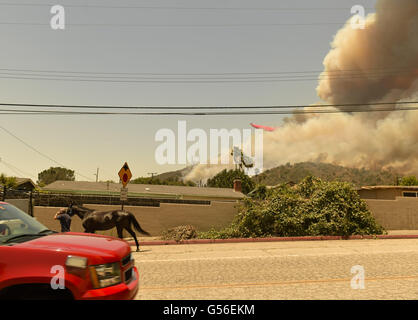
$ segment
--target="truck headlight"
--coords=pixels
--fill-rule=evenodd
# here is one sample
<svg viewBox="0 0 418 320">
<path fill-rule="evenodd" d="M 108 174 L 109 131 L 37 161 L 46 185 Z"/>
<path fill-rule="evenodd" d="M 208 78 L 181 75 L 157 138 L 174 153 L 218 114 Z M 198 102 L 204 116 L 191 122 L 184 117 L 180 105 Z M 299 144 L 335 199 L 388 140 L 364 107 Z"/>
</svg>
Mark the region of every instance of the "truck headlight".
<svg viewBox="0 0 418 320">
<path fill-rule="evenodd" d="M 83 257 L 75 256 L 68 255 L 70 256 L 67 256 L 66 263 L 65 265 L 68 267 L 78 268 L 85 269 L 87 266 L 87 258 Z"/>
<path fill-rule="evenodd" d="M 113 263 L 91 266 L 89 267 L 90 271 L 91 278 L 94 288 L 101 288 L 111 286 L 117 284 L 121 282 L 121 278 L 119 262 L 115 262 L 117 263 Z"/>
<path fill-rule="evenodd" d="M 65 263 L 66 271 L 67 273 L 72 274 L 81 278 L 85 278 L 87 275 L 87 269 L 88 259 L 84 257 L 68 255 Z"/>
</svg>

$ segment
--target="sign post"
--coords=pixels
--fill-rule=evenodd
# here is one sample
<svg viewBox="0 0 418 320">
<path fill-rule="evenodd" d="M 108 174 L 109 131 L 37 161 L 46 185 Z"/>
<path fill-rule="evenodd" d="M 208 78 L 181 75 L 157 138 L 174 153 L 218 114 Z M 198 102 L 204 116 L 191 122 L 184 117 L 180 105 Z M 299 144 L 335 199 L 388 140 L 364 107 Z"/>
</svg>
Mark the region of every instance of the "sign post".
<svg viewBox="0 0 418 320">
<path fill-rule="evenodd" d="M 121 188 L 120 200 L 123 201 L 127 201 L 128 189 L 129 188 Z"/>
<path fill-rule="evenodd" d="M 124 210 L 124 203 L 127 201 L 128 197 L 128 190 L 126 187 L 132 177 L 132 174 L 127 163 L 125 161 L 125 163 L 121 169 L 120 170 L 118 174 L 122 183 L 123 187 L 122 186 L 121 190 L 120 200 L 122 204 L 122 210 Z"/>
</svg>

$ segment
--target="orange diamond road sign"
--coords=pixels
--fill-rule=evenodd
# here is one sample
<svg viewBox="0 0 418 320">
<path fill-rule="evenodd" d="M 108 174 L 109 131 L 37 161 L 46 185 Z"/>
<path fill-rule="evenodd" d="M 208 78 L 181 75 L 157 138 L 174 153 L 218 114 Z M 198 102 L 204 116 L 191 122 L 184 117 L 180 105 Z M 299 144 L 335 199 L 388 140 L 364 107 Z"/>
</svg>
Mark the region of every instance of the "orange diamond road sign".
<svg viewBox="0 0 418 320">
<path fill-rule="evenodd" d="M 123 187 L 127 187 L 126 186 L 129 182 L 132 177 L 132 174 L 127 163 L 125 162 L 124 166 L 121 169 L 118 174 L 120 178 L 123 185 Z"/>
</svg>

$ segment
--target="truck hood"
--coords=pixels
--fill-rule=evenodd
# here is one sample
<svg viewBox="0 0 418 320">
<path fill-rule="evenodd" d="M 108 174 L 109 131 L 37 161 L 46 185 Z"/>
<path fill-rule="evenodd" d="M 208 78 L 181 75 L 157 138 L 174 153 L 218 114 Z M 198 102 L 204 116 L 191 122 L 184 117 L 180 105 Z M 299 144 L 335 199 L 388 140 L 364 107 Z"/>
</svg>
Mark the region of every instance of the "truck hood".
<svg viewBox="0 0 418 320">
<path fill-rule="evenodd" d="M 83 256 L 89 258 L 90 262 L 94 264 L 99 263 L 104 263 L 118 261 L 130 253 L 130 247 L 128 243 L 117 238 L 110 237 L 91 234 L 71 233 L 60 233 L 42 237 L 16 245 L 16 247 L 38 250 L 49 250 L 66 254 Z"/>
</svg>

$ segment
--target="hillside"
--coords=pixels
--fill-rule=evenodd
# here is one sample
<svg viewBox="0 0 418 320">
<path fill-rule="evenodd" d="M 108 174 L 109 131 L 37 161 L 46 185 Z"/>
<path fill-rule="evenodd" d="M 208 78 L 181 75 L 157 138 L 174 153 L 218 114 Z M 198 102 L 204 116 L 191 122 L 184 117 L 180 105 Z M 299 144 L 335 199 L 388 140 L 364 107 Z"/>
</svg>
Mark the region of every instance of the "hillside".
<svg viewBox="0 0 418 320">
<path fill-rule="evenodd" d="M 256 177 L 253 178 L 255 182 L 267 185 L 275 185 L 288 182 L 298 183 L 304 178 L 309 175 L 312 175 L 328 181 L 341 181 L 350 182 L 357 186 L 390 185 L 395 185 L 397 177 L 402 176 L 393 171 L 383 171 L 352 168 L 340 166 L 332 164 L 324 163 L 303 162 L 292 165 L 288 164 L 279 166 L 266 171 Z"/>
<path fill-rule="evenodd" d="M 180 179 L 187 175 L 192 169 L 193 167 L 191 166 L 189 166 L 175 171 L 171 171 L 155 175 L 154 178 L 159 180 L 162 181 L 174 179 Z"/>
<path fill-rule="evenodd" d="M 166 185 L 191 186 L 195 186 L 195 183 L 191 181 L 183 181 L 183 177 L 189 173 L 192 167 L 187 167 L 182 169 L 174 171 L 171 171 L 155 175 L 152 177 L 139 177 L 132 180 L 131 179 L 131 183 L 136 184 L 145 184 Z"/>
<path fill-rule="evenodd" d="M 275 185 L 288 182 L 297 183 L 303 180 L 306 176 L 311 175 L 315 176 L 327 181 L 341 181 L 350 182 L 357 186 L 390 185 L 394 185 L 398 177 L 402 177 L 402 174 L 393 171 L 373 170 L 361 169 L 346 167 L 327 163 L 303 162 L 291 165 L 289 164 L 283 165 L 267 170 L 256 177 L 252 178 L 254 182 L 266 185 Z M 188 174 L 193 167 L 189 166 L 179 170 L 162 173 L 154 176 L 152 183 L 150 177 L 142 178 L 138 178 L 132 181 L 132 183 L 145 183 L 168 184 L 174 184 L 181 182 L 182 178 Z"/>
</svg>

